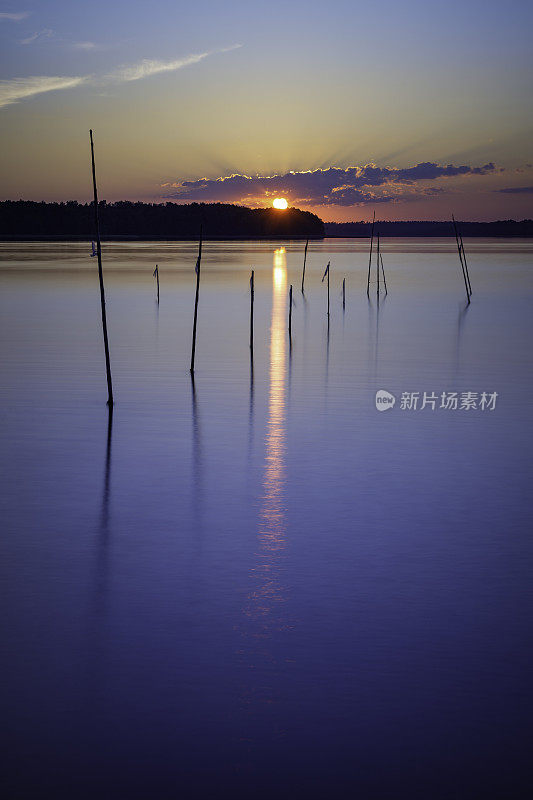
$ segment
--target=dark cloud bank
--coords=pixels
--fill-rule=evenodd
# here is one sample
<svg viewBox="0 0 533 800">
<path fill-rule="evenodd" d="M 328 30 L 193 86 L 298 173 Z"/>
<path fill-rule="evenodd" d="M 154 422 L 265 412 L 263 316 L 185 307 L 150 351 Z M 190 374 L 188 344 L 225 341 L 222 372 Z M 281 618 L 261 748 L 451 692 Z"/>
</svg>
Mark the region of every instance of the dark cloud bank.
<svg viewBox="0 0 533 800">
<path fill-rule="evenodd" d="M 167 183 L 162 186 L 174 190 L 167 195 L 168 199 L 203 202 L 234 202 L 252 200 L 278 195 L 287 196 L 291 202 L 297 204 L 346 206 L 381 203 L 402 200 L 414 200 L 423 196 L 434 195 L 443 191 L 440 187 L 415 186 L 420 182 L 463 176 L 492 174 L 497 171 L 495 165 L 491 163 L 476 167 L 468 166 L 441 165 L 430 162 L 423 162 L 411 167 L 402 169 L 378 166 L 371 164 L 360 167 L 318 169 L 313 171 L 289 172 L 282 175 L 251 177 L 237 174 L 216 179 L 203 178 L 198 180 Z"/>
</svg>

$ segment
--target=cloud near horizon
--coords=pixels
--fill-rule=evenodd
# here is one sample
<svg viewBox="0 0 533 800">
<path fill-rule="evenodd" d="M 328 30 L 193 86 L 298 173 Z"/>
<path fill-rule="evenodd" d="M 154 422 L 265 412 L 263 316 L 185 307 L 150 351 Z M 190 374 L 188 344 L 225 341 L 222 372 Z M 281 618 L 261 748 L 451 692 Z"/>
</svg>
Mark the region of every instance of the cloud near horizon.
<svg viewBox="0 0 533 800">
<path fill-rule="evenodd" d="M 520 194 L 533 193 L 533 186 L 521 186 L 517 187 L 511 187 L 495 190 L 500 193 L 516 194 Z"/>
<path fill-rule="evenodd" d="M 123 83 L 143 79 L 159 73 L 176 71 L 185 67 L 199 62 L 210 56 L 227 52 L 240 48 L 240 43 L 231 46 L 188 56 L 167 62 L 145 59 L 136 65 L 121 67 L 103 76 L 92 75 L 80 76 L 31 76 L 24 78 L 16 78 L 4 80 L 0 80 L 0 107 L 6 106 L 27 98 L 46 92 L 71 88 L 82 84 L 101 85 L 112 83 Z M 27 43 L 34 40 L 31 36 Z"/>
<path fill-rule="evenodd" d="M 292 204 L 320 206 L 330 205 L 347 206 L 415 200 L 422 196 L 434 195 L 442 192 L 444 188 L 416 186 L 419 182 L 463 176 L 492 174 L 497 171 L 493 162 L 478 167 L 445 165 L 429 162 L 423 162 L 404 169 L 385 167 L 370 164 L 345 168 L 332 167 L 307 171 L 291 171 L 281 175 L 251 177 L 238 174 L 213 179 L 203 178 L 197 180 L 165 183 L 161 187 L 176 189 L 168 195 L 168 199 L 205 202 L 264 202 L 277 195 L 284 195 Z"/>
</svg>

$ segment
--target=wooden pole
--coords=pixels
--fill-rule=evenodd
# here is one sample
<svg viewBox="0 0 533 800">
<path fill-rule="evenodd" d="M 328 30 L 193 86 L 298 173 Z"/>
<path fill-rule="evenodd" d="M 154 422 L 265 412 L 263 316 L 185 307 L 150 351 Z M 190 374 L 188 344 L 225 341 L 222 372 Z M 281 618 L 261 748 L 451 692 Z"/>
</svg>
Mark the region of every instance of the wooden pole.
<svg viewBox="0 0 533 800">
<path fill-rule="evenodd" d="M 385 291 L 386 296 L 388 293 L 386 282 L 385 273 L 384 274 L 383 260 L 382 256 L 380 253 L 381 264 L 382 274 Z"/>
<path fill-rule="evenodd" d="M 97 246 L 97 255 L 99 278 L 102 324 L 106 365 L 106 370 L 108 394 L 107 405 L 114 406 L 109 350 L 106 315 L 105 292 L 103 277 L 101 250 L 101 244 L 99 227 L 98 204 L 98 198 L 95 167 L 93 135 L 91 128 L 90 133 L 91 155 L 93 186 L 95 221 L 95 227 Z"/>
<path fill-rule="evenodd" d="M 456 222 L 453 213 L 452 215 L 452 220 L 454 228 L 456 240 L 462 271 L 465 284 L 466 293 L 467 297 L 467 304 L 470 304 L 470 295 L 468 283 L 465 269 L 461 250 Z"/>
<path fill-rule="evenodd" d="M 345 278 L 343 278 L 342 291 L 342 298 L 343 312 L 345 309 Z"/>
<path fill-rule="evenodd" d="M 306 259 L 309 240 L 307 238 L 304 253 L 304 259 L 303 266 L 302 279 L 301 292 L 304 293 L 304 281 L 305 277 Z"/>
<path fill-rule="evenodd" d="M 367 296 L 369 296 L 370 275 L 371 269 L 372 252 L 373 246 L 374 225 L 375 223 L 375 211 L 374 209 L 371 233 L 370 251 L 369 256 L 368 276 L 367 281 Z"/>
<path fill-rule="evenodd" d="M 379 299 L 380 287 L 380 237 L 378 232 L 377 237 L 377 295 Z"/>
<path fill-rule="evenodd" d="M 288 326 L 289 338 L 293 337 L 292 336 L 292 308 L 293 302 L 292 298 L 293 294 L 293 287 L 291 283 L 289 291 L 289 315 Z"/>
<path fill-rule="evenodd" d="M 250 345 L 250 350 L 253 350 L 253 334 L 254 312 L 254 270 L 252 270 L 250 280 Z"/>
<path fill-rule="evenodd" d="M 159 283 L 159 279 L 158 266 L 157 263 L 153 274 L 156 278 L 157 282 L 157 302 L 159 305 L 160 298 Z"/>
<path fill-rule="evenodd" d="M 464 263 L 467 279 L 470 296 L 472 295 L 472 291 L 467 262 L 462 235 L 459 230 L 459 236 L 461 248 L 463 256 Z"/>
<path fill-rule="evenodd" d="M 200 227 L 199 246 L 198 256 L 196 264 L 196 282 L 195 305 L 194 310 L 193 331 L 192 346 L 191 359 L 190 372 L 194 374 L 196 340 L 197 320 L 197 315 L 199 295 L 201 265 L 202 243 L 202 227 Z"/>
<path fill-rule="evenodd" d="M 329 263 L 328 261 L 327 283 L 327 312 L 328 320 L 329 322 L 330 312 L 330 272 Z"/>
</svg>

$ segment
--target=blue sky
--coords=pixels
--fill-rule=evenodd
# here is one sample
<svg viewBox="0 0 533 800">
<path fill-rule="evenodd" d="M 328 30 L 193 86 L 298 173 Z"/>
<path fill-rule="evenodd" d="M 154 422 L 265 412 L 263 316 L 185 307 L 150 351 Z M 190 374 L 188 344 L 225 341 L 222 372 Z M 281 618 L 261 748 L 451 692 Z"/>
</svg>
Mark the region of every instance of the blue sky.
<svg viewBox="0 0 533 800">
<path fill-rule="evenodd" d="M 90 195 L 87 168 L 87 128 L 94 127 L 102 192 L 108 199 L 199 199 L 269 205 L 274 194 L 284 191 L 291 203 L 313 209 L 326 219 L 367 219 L 377 202 L 382 218 L 446 218 L 452 206 L 459 215 L 473 219 L 532 216 L 531 45 L 532 5 L 524 2 L 401 3 L 235 2 L 72 2 L 0 3 L 2 152 L 3 198 L 86 200 Z M 424 176 L 450 164 L 454 168 L 429 178 L 410 179 L 417 164 L 433 165 Z M 378 183 L 361 183 L 372 164 L 393 177 Z M 323 193 L 324 172 L 333 168 L 340 182 Z M 253 180 L 239 196 L 244 181 L 222 180 L 236 174 Z M 311 177 L 290 182 L 294 171 Z M 307 186 L 307 195 L 291 187 Z"/>
</svg>

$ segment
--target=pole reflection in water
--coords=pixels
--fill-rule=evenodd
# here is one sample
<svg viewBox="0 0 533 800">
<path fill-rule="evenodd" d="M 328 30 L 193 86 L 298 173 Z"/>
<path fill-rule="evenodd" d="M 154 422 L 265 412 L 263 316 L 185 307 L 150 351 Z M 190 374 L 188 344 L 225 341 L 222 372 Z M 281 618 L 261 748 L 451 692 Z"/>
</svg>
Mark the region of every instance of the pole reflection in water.
<svg viewBox="0 0 533 800">
<path fill-rule="evenodd" d="M 98 544 L 97 549 L 97 563 L 96 567 L 97 575 L 97 587 L 96 591 L 97 603 L 97 610 L 102 611 L 103 606 L 107 590 L 107 582 L 109 547 L 109 510 L 111 467 L 112 432 L 113 420 L 113 406 L 109 406 L 108 411 L 107 431 L 105 460 L 100 519 Z"/>
<path fill-rule="evenodd" d="M 245 738 L 250 742 L 255 741 L 255 734 L 261 724 L 258 718 L 275 700 L 273 687 L 270 683 L 277 663 L 275 651 L 279 652 L 277 638 L 291 628 L 286 616 L 286 587 L 283 581 L 284 562 L 286 546 L 286 467 L 285 463 L 286 443 L 285 422 L 286 418 L 287 328 L 287 274 L 285 248 L 274 251 L 272 310 L 270 336 L 269 396 L 265 443 L 265 462 L 259 511 L 256 560 L 252 573 L 254 587 L 247 596 L 244 613 L 248 620 L 245 635 L 248 641 L 242 654 L 246 660 L 251 678 L 244 691 L 243 700 L 247 706 L 249 727 Z M 277 727 L 274 713 L 272 736 L 278 736 L 282 733 Z"/>
</svg>

